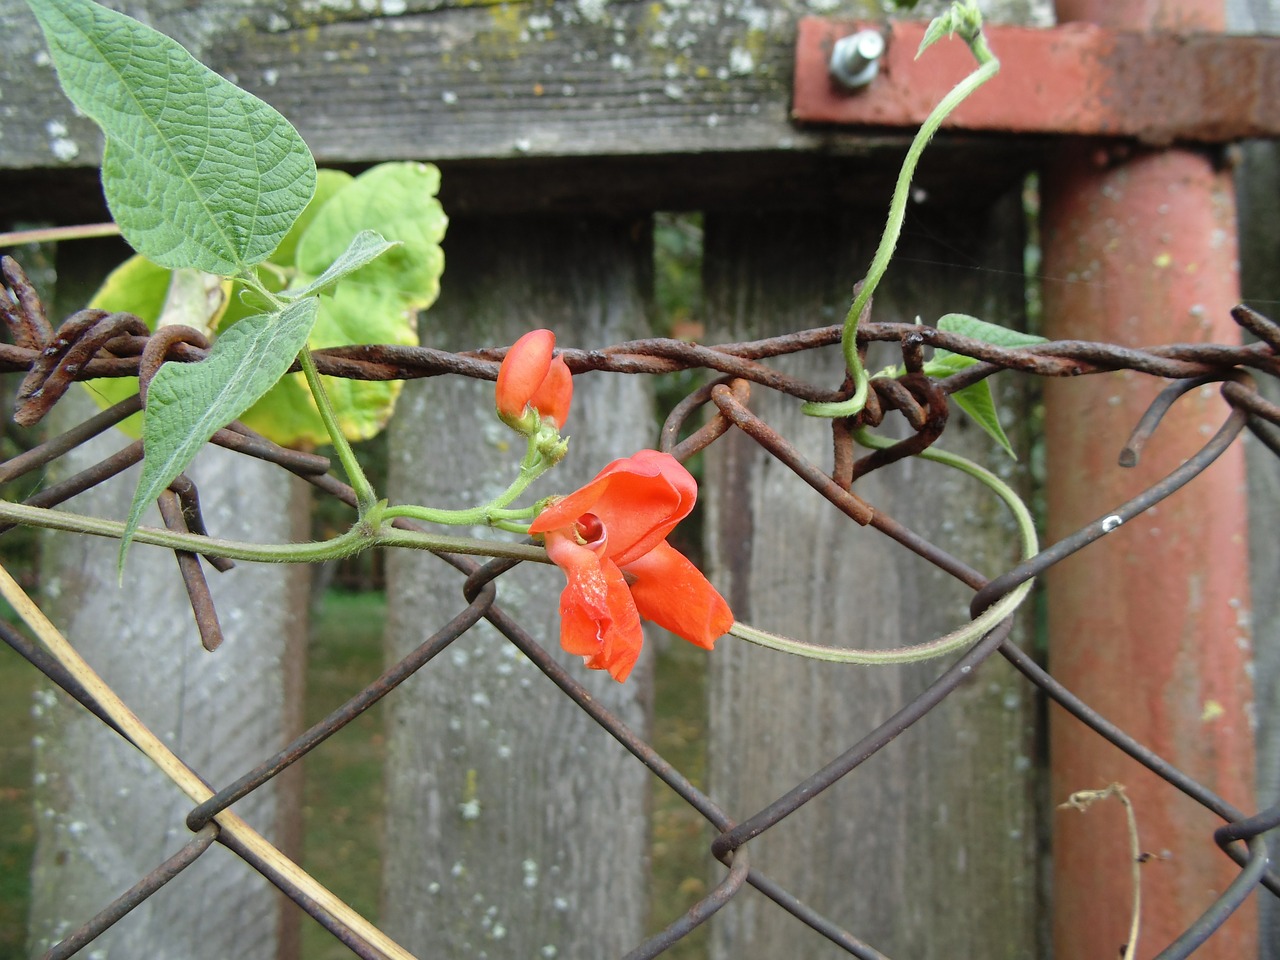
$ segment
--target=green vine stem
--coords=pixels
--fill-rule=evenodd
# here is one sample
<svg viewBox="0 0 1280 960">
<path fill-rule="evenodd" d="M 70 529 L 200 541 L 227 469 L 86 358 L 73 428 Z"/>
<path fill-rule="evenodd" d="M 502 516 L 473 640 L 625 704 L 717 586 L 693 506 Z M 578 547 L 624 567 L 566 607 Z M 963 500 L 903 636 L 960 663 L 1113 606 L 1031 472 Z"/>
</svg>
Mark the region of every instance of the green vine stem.
<svg viewBox="0 0 1280 960">
<path fill-rule="evenodd" d="M 956 31 L 965 41 L 980 66 L 962 80 L 938 103 L 922 124 L 911 144 L 897 178 L 884 231 L 868 272 L 845 318 L 841 339 L 842 352 L 854 387 L 854 394 L 845 401 L 805 403 L 803 410 L 808 415 L 830 418 L 843 418 L 857 415 L 865 406 L 869 383 L 869 377 L 859 356 L 856 336 L 860 318 L 891 261 L 903 226 L 912 177 L 925 148 L 946 118 L 969 96 L 999 72 L 1000 62 L 991 52 L 981 31 L 981 16 L 973 3 L 955 3 L 948 13 L 936 19 L 929 28 L 917 56 L 943 33 Z"/>
<path fill-rule="evenodd" d="M 301 543 L 263 544 L 188 534 L 140 526 L 133 539 L 137 542 L 200 554 L 253 562 L 278 563 L 319 562 L 346 557 L 372 547 L 400 547 L 480 556 L 501 557 L 544 563 L 549 562 L 544 549 L 533 545 L 395 529 L 381 524 L 380 506 L 375 505 L 366 518 L 341 535 L 326 541 Z M 0 520 L 36 527 L 118 539 L 123 535 L 125 523 L 9 502 L 0 502 Z"/>
<path fill-rule="evenodd" d="M 385 519 L 404 517 L 423 522 L 462 526 L 475 525 L 490 525 L 517 532 L 527 532 L 527 522 L 524 530 L 513 526 L 513 522 L 531 520 L 536 512 L 536 507 L 510 509 L 509 505 L 519 497 L 531 483 L 559 461 L 544 454 L 545 439 L 535 431 L 528 439 L 526 452 L 521 462 L 519 475 L 505 491 L 485 504 L 476 507 L 463 509 L 443 509 L 412 505 L 397 505 L 384 508 L 381 515 Z"/>
<path fill-rule="evenodd" d="M 356 495 L 358 516 L 363 517 L 378 503 L 376 493 L 360 465 L 349 442 L 342 431 L 331 403 L 308 347 L 304 346 L 297 358 L 306 382 L 316 404 L 318 412 L 349 481 Z M 261 282 L 254 271 L 241 273 L 237 278 L 256 294 L 264 298 L 274 310 L 283 310 L 287 304 Z"/>
<path fill-rule="evenodd" d="M 59 227 L 38 228 L 0 233 L 0 247 L 8 247 L 24 244 L 33 244 L 87 239 L 120 235 L 120 229 L 116 223 L 111 221 L 102 223 Z"/>
<path fill-rule="evenodd" d="M 342 431 L 309 349 L 305 346 L 298 355 L 302 371 L 316 403 L 319 414 L 350 483 L 356 494 L 358 516 L 362 517 L 377 504 L 376 494 L 358 462 L 351 446 Z"/>
<path fill-rule="evenodd" d="M 729 634 L 770 649 L 823 661 L 869 665 L 886 665 L 916 662 L 936 658 L 968 647 L 1016 610 L 1031 591 L 1035 580 L 1026 580 L 967 624 L 933 641 L 908 647 L 885 650 L 851 649 L 808 643 L 736 622 Z M 983 483 L 1005 502 L 1014 516 L 1022 541 L 1023 559 L 1029 559 L 1039 552 L 1038 538 L 1030 511 L 1012 488 L 990 471 L 960 456 L 939 450 L 927 449 L 917 456 L 958 469 Z M 854 434 L 858 442 L 873 449 L 884 449 L 895 442 L 861 429 Z"/>
</svg>

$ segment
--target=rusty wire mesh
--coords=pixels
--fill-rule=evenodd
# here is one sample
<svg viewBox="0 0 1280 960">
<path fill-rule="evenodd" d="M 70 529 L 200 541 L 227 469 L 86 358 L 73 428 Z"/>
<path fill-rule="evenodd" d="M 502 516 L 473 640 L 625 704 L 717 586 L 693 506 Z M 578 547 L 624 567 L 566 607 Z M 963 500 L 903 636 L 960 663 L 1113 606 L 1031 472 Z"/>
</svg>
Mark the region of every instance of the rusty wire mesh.
<svg viewBox="0 0 1280 960">
<path fill-rule="evenodd" d="M 1280 325 L 1242 305 L 1231 315 L 1258 340 L 1250 345 L 1181 344 L 1135 349 L 1097 342 L 1059 341 L 1009 349 L 920 325 L 864 322 L 858 332 L 861 346 L 879 340 L 899 344 L 907 374 L 898 380 L 875 378 L 867 407 L 855 422 L 833 421 L 834 456 L 831 471 L 813 464 L 749 408 L 752 388 L 770 389 L 803 400 L 830 401 L 848 394 L 787 376 L 763 361 L 839 343 L 840 327 L 827 326 L 755 341 L 705 346 L 669 339 L 644 339 L 595 350 L 562 350 L 571 370 L 651 375 L 699 368 L 717 376 L 677 404 L 661 430 L 661 448 L 684 460 L 737 427 L 853 520 L 872 526 L 973 588 L 972 615 L 1108 532 L 1104 521 L 1093 522 L 991 580 L 956 565 L 945 552 L 858 497 L 850 488 L 861 475 L 928 448 L 944 432 L 950 394 L 1004 369 L 1053 378 L 1127 369 L 1170 381 L 1130 437 L 1121 460 L 1135 458 L 1173 402 L 1190 390 L 1215 382 L 1232 411 L 1213 438 L 1167 477 L 1111 512 L 1123 522 L 1140 514 L 1194 479 L 1247 430 L 1280 457 L 1280 409 L 1255 391 L 1253 374 L 1280 376 Z M 384 697 L 482 619 L 489 622 L 564 693 L 715 828 L 712 854 L 729 868 L 720 883 L 681 917 L 627 955 L 633 958 L 657 956 L 684 937 L 748 884 L 854 957 L 881 958 L 881 952 L 829 920 L 749 864 L 745 845 L 868 760 L 941 702 L 982 662 L 997 653 L 1073 716 L 1225 822 L 1213 839 L 1241 869 L 1233 883 L 1160 956 L 1190 956 L 1260 886 L 1280 896 L 1280 876 L 1269 870 L 1263 835 L 1280 824 L 1280 805 L 1253 815 L 1236 808 L 1098 714 L 1009 639 L 1014 619 L 1006 619 L 948 667 L 933 683 L 825 766 L 756 813 L 737 821 L 586 690 L 496 601 L 496 580 L 519 561 L 440 554 L 462 577 L 463 609 L 410 654 L 283 749 L 190 810 L 185 822 L 194 836 L 185 846 L 45 955 L 51 959 L 71 956 L 192 863 L 216 841 L 233 850 L 361 957 L 381 957 L 379 948 L 343 925 L 253 851 L 221 834 L 215 816 L 293 764 Z M 5 257 L 0 305 L 13 343 L 0 345 L 0 371 L 27 371 L 18 394 L 15 420 L 36 424 L 77 379 L 138 375 L 143 387 L 162 361 L 199 362 L 208 345 L 195 331 L 152 336 L 135 316 L 82 309 L 54 330 L 17 264 Z M 502 350 L 454 354 L 425 347 L 361 346 L 316 351 L 321 374 L 364 380 L 408 379 L 448 375 L 495 380 Z M 327 458 L 286 450 L 233 422 L 213 436 L 212 443 L 279 465 L 339 501 L 355 506 L 354 490 L 330 473 Z M 0 465 L 0 483 L 40 468 L 140 409 L 144 400 L 136 396 Z M 3 639 L 73 698 L 123 735 L 94 698 L 57 661 L 22 632 L 0 621 Z M 141 460 L 141 442 L 132 442 L 94 466 L 33 495 L 28 504 L 50 508 Z M 163 521 L 172 529 L 204 533 L 195 486 L 181 476 L 161 502 Z M 206 647 L 219 642 L 217 620 L 199 563 L 190 554 L 180 566 Z M 892 447 L 856 459 L 852 428 L 878 425 L 891 411 L 901 415 L 913 433 Z M 943 348 L 980 362 L 943 380 L 922 374 L 925 348 Z M 705 424 L 689 432 L 686 426 L 702 407 L 713 411 Z"/>
</svg>

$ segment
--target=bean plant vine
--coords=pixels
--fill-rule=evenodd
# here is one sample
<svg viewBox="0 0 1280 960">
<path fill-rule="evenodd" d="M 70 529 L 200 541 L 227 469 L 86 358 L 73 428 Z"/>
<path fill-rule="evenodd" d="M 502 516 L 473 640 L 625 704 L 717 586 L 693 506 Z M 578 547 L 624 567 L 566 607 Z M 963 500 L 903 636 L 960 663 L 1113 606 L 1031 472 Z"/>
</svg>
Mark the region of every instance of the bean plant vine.
<svg viewBox="0 0 1280 960">
<path fill-rule="evenodd" d="M 373 487 L 356 460 L 350 441 L 380 428 L 394 401 L 394 387 L 341 387 L 319 375 L 310 349 L 346 337 L 412 336 L 413 317 L 434 300 L 444 265 L 439 246 L 447 220 L 434 197 L 440 174 L 427 164 L 385 164 L 356 178 L 318 168 L 301 136 L 279 112 L 203 66 L 170 38 L 90 0 L 31 0 L 66 95 L 105 132 L 101 179 L 112 218 L 138 256 L 121 268 L 98 295 L 103 307 L 142 314 L 154 327 L 179 321 L 215 338 L 205 360 L 195 363 L 164 362 L 146 385 L 141 426 L 145 458 L 126 521 L 120 522 L 13 504 L 0 505 L 4 520 L 119 540 L 119 572 L 133 541 L 214 556 L 262 562 L 313 562 L 343 557 L 371 547 L 394 546 L 558 563 L 569 577 L 562 603 L 562 644 L 622 680 L 639 650 L 634 612 L 707 647 L 723 633 L 804 657 L 855 663 L 898 663 L 935 657 L 964 648 L 1013 612 L 1031 589 L 1026 582 L 971 622 L 934 642 L 892 651 L 843 651 L 781 637 L 735 622 L 721 598 L 664 540 L 697 495 L 687 472 L 666 455 L 647 450 L 609 466 L 577 493 L 518 505 L 531 486 L 566 455 L 568 442 L 561 434 L 572 388 L 569 371 L 553 353 L 554 337 L 545 330 L 509 351 L 496 391 L 498 415 L 526 440 L 516 477 L 503 495 L 463 511 L 387 503 Z M 285 441 L 303 439 L 331 444 L 356 495 L 356 520 L 347 532 L 318 543 L 254 544 L 142 527 L 143 512 L 187 468 L 216 431 L 244 415 Z M 857 328 L 894 253 L 916 164 L 945 117 L 1000 69 L 982 34 L 982 18 L 973 0 L 960 0 L 931 23 L 918 53 L 951 34 L 966 42 L 979 65 L 934 108 L 912 143 L 898 178 L 881 241 L 844 321 L 841 348 L 853 390 L 846 401 L 806 404 L 806 413 L 827 418 L 854 418 L 866 404 L 870 379 L 858 351 Z M 990 471 L 952 454 L 927 449 L 921 457 L 963 471 L 991 489 L 1013 512 L 1027 558 L 1039 551 L 1032 518 L 1014 491 Z M 986 380 L 954 393 L 957 404 L 1010 453 Z M 396 517 L 447 525 L 483 525 L 535 537 L 532 544 L 397 529 Z M 964 315 L 948 314 L 936 326 L 1004 347 L 1038 340 Z M 977 361 L 940 350 L 925 364 L 925 374 L 946 377 Z M 874 449 L 889 441 L 859 430 L 857 440 Z M 654 597 L 681 589 L 679 603 Z M 375 318 L 353 333 L 354 318 Z M 106 389 L 131 392 L 131 381 Z"/>
</svg>

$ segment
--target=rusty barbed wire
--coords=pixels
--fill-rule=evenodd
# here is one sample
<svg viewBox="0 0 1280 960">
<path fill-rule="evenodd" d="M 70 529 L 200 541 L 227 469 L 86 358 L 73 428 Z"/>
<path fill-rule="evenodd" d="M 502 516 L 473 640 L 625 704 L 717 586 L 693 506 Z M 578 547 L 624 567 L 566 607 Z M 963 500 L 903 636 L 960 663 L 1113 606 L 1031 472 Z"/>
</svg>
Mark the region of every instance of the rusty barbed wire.
<svg viewBox="0 0 1280 960">
<path fill-rule="evenodd" d="M 709 346 L 654 337 L 596 350 L 562 349 L 571 371 L 650 375 L 697 369 L 713 376 L 674 406 L 660 432 L 660 447 L 683 461 L 739 429 L 856 523 L 872 526 L 974 590 L 972 615 L 1109 532 L 1106 522 L 1136 517 L 1194 479 L 1249 429 L 1280 457 L 1280 407 L 1258 395 L 1253 374 L 1280 377 L 1280 325 L 1242 305 L 1231 316 L 1259 341 L 1248 345 L 1178 344 L 1135 348 L 1085 341 L 1056 341 L 1009 349 L 921 325 L 863 321 L 858 343 L 897 342 L 906 375 L 873 378 L 867 406 L 856 419 L 832 421 L 832 468 L 816 466 L 750 408 L 752 390 L 766 389 L 811 402 L 847 398 L 852 384 L 833 390 L 778 371 L 764 361 L 839 343 L 840 327 L 826 326 L 758 340 Z M 1154 753 L 1091 708 L 1010 639 L 1014 618 L 1006 618 L 914 697 L 821 769 L 759 811 L 736 821 L 615 713 L 605 707 L 496 601 L 498 578 L 519 562 L 438 554 L 462 576 L 463 608 L 419 646 L 308 730 L 191 809 L 185 821 L 194 838 L 45 955 L 71 957 L 218 842 L 243 858 L 360 957 L 379 958 L 382 953 L 237 839 L 220 831 L 214 817 L 294 764 L 422 669 L 482 619 L 491 624 L 569 698 L 716 830 L 709 852 L 728 868 L 713 890 L 626 956 L 631 960 L 659 956 L 750 885 L 829 941 L 862 960 L 887 960 L 881 952 L 814 910 L 749 862 L 749 843 L 856 769 L 935 708 L 983 662 L 999 653 L 1031 683 L 1105 739 L 1224 821 L 1213 839 L 1242 868 L 1234 881 L 1160 957 L 1188 957 L 1260 886 L 1280 896 L 1280 877 L 1269 870 L 1263 835 L 1280 825 L 1280 805 L 1250 816 Z M 1041 377 L 1071 377 L 1128 369 L 1171 381 L 1128 437 L 1121 463 L 1134 464 L 1168 408 L 1189 390 L 1216 383 L 1232 412 L 1201 450 L 1130 501 L 991 580 L 855 494 L 853 484 L 874 470 L 927 449 L 946 430 L 949 395 L 1005 369 Z M 141 392 L 0 465 L 0 483 L 38 470 L 143 408 L 146 382 L 163 361 L 200 362 L 207 354 L 207 340 L 195 330 L 173 329 L 150 336 L 136 316 L 85 309 L 51 329 L 38 298 L 15 261 L 4 257 L 0 311 L 13 343 L 0 344 L 0 371 L 24 372 L 16 418 L 23 424 L 39 422 L 76 380 L 140 375 Z M 325 375 L 365 380 L 410 379 L 448 375 L 493 380 L 505 350 L 495 347 L 455 354 L 426 347 L 373 345 L 315 351 L 316 366 Z M 352 487 L 330 474 L 328 458 L 285 449 L 234 422 L 215 434 L 212 443 L 288 470 L 328 495 L 355 507 Z M 24 632 L 0 621 L 0 638 L 104 723 L 125 735 L 78 681 Z M 52 506 L 141 460 L 143 446 L 137 440 L 87 469 L 28 498 L 30 505 Z M 215 649 L 221 633 L 199 557 L 175 550 L 205 647 Z M 181 475 L 160 500 L 165 523 L 176 530 L 205 533 L 195 484 Z M 890 413 L 900 414 L 911 433 L 892 447 L 855 459 L 854 430 L 880 425 Z M 924 376 L 924 348 L 944 349 L 979 362 L 942 380 Z M 696 413 L 706 410 L 706 423 L 690 428 Z M 204 561 L 219 570 L 230 563 L 215 557 Z M 423 529 L 410 520 L 396 519 L 399 528 Z"/>
</svg>

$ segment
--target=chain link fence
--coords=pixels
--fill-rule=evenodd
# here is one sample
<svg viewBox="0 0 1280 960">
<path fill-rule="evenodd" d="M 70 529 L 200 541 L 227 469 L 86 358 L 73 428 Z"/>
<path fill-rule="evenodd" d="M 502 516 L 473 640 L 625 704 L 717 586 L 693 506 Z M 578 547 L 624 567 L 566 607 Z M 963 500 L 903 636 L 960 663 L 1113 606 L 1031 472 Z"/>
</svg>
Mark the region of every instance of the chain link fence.
<svg viewBox="0 0 1280 960">
<path fill-rule="evenodd" d="M 1016 588 L 1186 486 L 1247 431 L 1280 457 L 1280 408 L 1255 391 L 1254 377 L 1280 374 L 1280 325 L 1242 305 L 1232 315 L 1257 341 L 1244 346 L 1177 344 L 1135 349 L 1097 342 L 1059 341 L 1009 349 L 921 325 L 863 322 L 858 343 L 896 343 L 907 373 L 900 378 L 876 377 L 865 410 L 853 421 L 832 421 L 832 467 L 816 465 L 751 410 L 752 392 L 773 391 L 807 402 L 841 399 L 848 390 L 805 382 L 769 366 L 773 358 L 838 345 L 841 328 L 829 325 L 754 341 L 705 346 L 671 339 L 642 339 L 593 350 L 562 349 L 571 371 L 642 375 L 703 370 L 708 378 L 674 407 L 661 430 L 659 447 L 684 461 L 735 429 L 743 432 L 851 520 L 874 528 L 972 588 L 974 617 Z M 390 939 L 329 900 L 310 878 L 227 809 L 291 766 L 421 670 L 473 626 L 487 620 L 569 698 L 715 828 L 711 852 L 727 869 L 719 883 L 679 918 L 627 954 L 629 958 L 660 956 L 749 885 L 849 954 L 867 960 L 884 954 L 821 914 L 749 863 L 750 843 L 891 744 L 994 656 L 1004 657 L 1033 685 L 1095 732 L 1223 821 L 1213 840 L 1240 868 L 1234 880 L 1160 956 L 1189 957 L 1258 888 L 1280 895 L 1280 876 L 1269 870 L 1264 834 L 1280 824 L 1280 805 L 1257 812 L 1240 810 L 1108 721 L 1009 639 L 1015 621 L 1008 617 L 949 665 L 929 686 L 874 728 L 863 731 L 834 760 L 758 811 L 736 819 L 581 685 L 497 600 L 500 577 L 519 561 L 440 555 L 458 572 L 458 612 L 409 654 L 314 726 L 230 784 L 206 784 L 146 732 L 120 723 L 109 690 L 88 689 L 67 668 L 64 655 L 1 622 L 3 640 L 91 713 L 157 761 L 189 793 L 204 796 L 185 817 L 191 841 L 45 954 L 50 958 L 70 957 L 178 875 L 216 842 L 233 851 L 362 958 L 405 955 Z M 1119 370 L 1133 371 L 1168 382 L 1123 449 L 1121 463 L 1135 463 L 1169 407 L 1189 391 L 1216 384 L 1231 412 L 1201 449 L 1155 485 L 999 576 L 985 578 L 857 495 L 857 479 L 927 449 L 945 433 L 951 394 L 1003 370 L 1038 377 L 1074 377 Z M 179 329 L 151 336 L 138 318 L 96 310 L 81 310 L 53 329 L 18 264 L 6 257 L 1 305 L 12 343 L 0 344 L 0 371 L 25 371 L 14 417 L 22 424 L 36 424 L 77 380 L 137 375 L 144 387 L 162 361 L 200 362 L 207 344 Z M 379 380 L 450 376 L 494 380 L 502 354 L 498 349 L 454 354 L 425 347 L 369 346 L 315 351 L 319 372 L 334 377 Z M 296 474 L 323 494 L 354 507 L 355 492 L 330 473 L 327 458 L 282 448 L 234 422 L 216 433 L 210 442 Z M 142 408 L 137 395 L 0 465 L 0 482 L 36 471 Z M 136 440 L 96 465 L 34 494 L 24 506 L 51 508 L 137 463 L 144 453 Z M 179 567 L 206 648 L 221 642 L 216 612 L 197 557 L 178 552 Z M 197 490 L 181 476 L 159 502 L 164 522 L 173 531 L 204 533 Z M 910 426 L 907 438 L 859 457 L 853 432 L 894 416 Z M 922 373 L 929 348 L 947 350 L 979 362 L 942 380 Z M 4 529 L 22 521 L 22 507 L 14 505 Z"/>
</svg>

